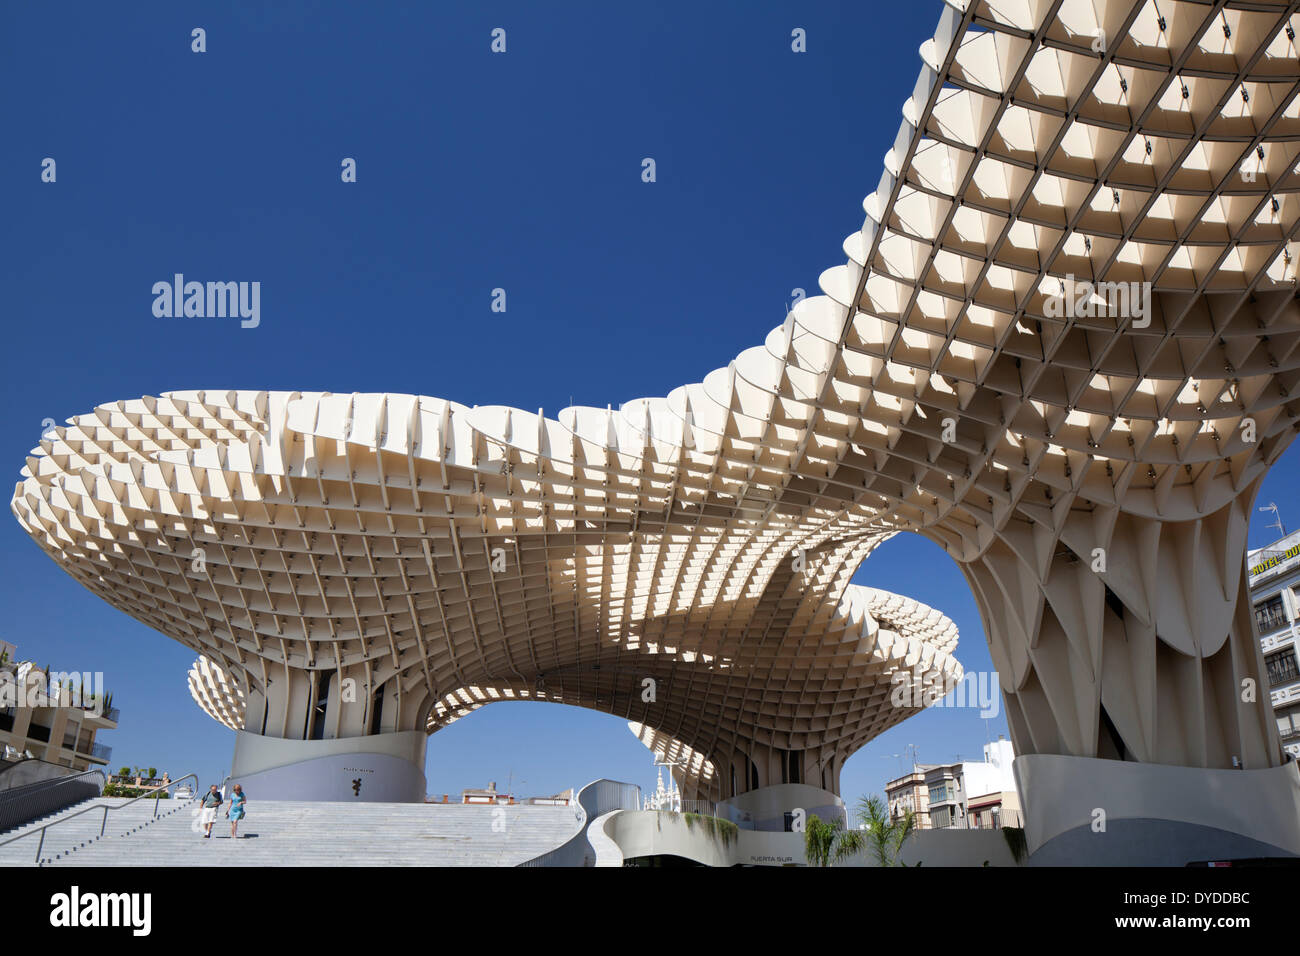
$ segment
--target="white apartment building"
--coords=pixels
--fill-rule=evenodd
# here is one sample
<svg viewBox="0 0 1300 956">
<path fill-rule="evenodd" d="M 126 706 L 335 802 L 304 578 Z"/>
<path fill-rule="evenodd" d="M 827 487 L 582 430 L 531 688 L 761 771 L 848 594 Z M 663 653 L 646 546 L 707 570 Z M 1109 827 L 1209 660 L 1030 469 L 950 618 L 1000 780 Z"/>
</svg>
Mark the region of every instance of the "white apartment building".
<svg viewBox="0 0 1300 956">
<path fill-rule="evenodd" d="M 1296 591 L 1300 586 L 1300 532 L 1293 532 L 1267 546 L 1247 553 L 1246 567 L 1255 623 L 1266 668 L 1267 691 L 1273 708 L 1283 749 L 1300 758 L 1300 663 L 1296 650 L 1298 603 Z"/>
<path fill-rule="evenodd" d="M 1000 737 L 984 746 L 984 761 L 967 761 L 930 767 L 925 772 L 930 827 L 937 829 L 955 828 L 970 829 L 1021 825 L 1020 803 L 1012 767 L 1014 753 L 1011 742 Z"/>
<path fill-rule="evenodd" d="M 95 741 L 98 731 L 116 728 L 119 712 L 101 699 L 89 700 L 67 687 L 49 688 L 50 674 L 30 661 L 19 661 L 15 644 L 0 640 L 0 759 L 12 760 L 32 757 L 79 771 L 105 766 L 111 758 L 111 748 Z"/>
</svg>

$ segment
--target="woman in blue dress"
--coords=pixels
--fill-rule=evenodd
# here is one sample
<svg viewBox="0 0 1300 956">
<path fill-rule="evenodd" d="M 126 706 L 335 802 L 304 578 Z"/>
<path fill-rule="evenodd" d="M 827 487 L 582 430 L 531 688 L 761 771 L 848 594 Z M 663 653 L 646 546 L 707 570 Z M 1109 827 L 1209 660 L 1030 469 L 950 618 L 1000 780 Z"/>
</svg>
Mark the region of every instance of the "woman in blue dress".
<svg viewBox="0 0 1300 956">
<path fill-rule="evenodd" d="M 240 785 L 235 784 L 227 815 L 231 822 L 231 839 L 238 839 L 237 830 L 238 822 L 244 817 L 246 798 Z"/>
</svg>

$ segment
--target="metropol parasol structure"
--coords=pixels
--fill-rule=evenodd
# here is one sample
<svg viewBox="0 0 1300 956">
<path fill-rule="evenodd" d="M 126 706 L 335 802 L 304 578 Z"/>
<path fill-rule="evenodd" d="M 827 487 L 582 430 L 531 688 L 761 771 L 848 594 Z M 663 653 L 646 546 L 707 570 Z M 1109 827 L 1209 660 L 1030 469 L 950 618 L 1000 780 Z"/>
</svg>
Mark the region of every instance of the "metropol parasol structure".
<svg viewBox="0 0 1300 956">
<path fill-rule="evenodd" d="M 363 779 L 371 799 L 420 799 L 425 736 L 486 702 L 505 699 L 559 700 L 624 716 L 656 752 L 685 758 L 676 771 L 688 796 L 806 801 L 809 787 L 834 803 L 844 759 L 919 707 L 890 701 L 897 683 L 940 694 L 960 680 L 955 627 L 937 611 L 848 581 L 873 547 L 902 530 L 929 536 L 960 565 L 979 605 L 1015 746 L 1030 846 L 1112 860 L 1174 833 L 1196 852 L 1300 852 L 1300 778 L 1279 747 L 1252 618 L 1243 562 L 1254 492 L 1297 430 L 1300 81 L 1297 3 L 1127 0 L 948 0 L 858 232 L 781 326 L 702 381 L 613 409 L 570 407 L 555 415 L 410 395 L 192 391 L 108 403 L 54 431 L 29 458 L 11 504 L 22 527 L 71 575 L 102 598 L 199 653 L 190 685 L 207 711 L 238 731 L 234 771 L 274 792 L 333 792 L 333 778 Z"/>
</svg>

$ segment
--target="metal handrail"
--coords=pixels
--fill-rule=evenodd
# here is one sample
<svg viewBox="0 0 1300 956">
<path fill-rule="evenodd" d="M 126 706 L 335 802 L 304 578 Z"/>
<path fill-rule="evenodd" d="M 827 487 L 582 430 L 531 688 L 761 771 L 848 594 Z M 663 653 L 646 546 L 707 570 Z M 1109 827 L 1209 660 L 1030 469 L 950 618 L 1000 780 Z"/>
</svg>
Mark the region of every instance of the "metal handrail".
<svg viewBox="0 0 1300 956">
<path fill-rule="evenodd" d="M 28 763 L 42 764 L 64 770 L 69 768 L 50 761 L 32 756 L 25 756 L 20 752 L 8 745 L 3 745 L 3 750 L 15 750 L 19 755 L 14 759 L 5 759 L 0 753 L 0 781 L 4 774 Z M 50 777 L 49 780 L 58 779 L 58 777 Z M 0 708 L 1 714 L 6 708 Z M 101 770 L 104 768 L 90 768 Z"/>
<path fill-rule="evenodd" d="M 99 774 L 104 783 L 107 784 L 107 778 L 102 769 L 94 768 L 64 776 L 51 778 L 0 790 L 0 802 L 32 792 L 38 788 L 47 787 L 52 789 L 56 786 L 76 780 L 81 777 L 93 774 Z"/>
<path fill-rule="evenodd" d="M 13 831 L 36 819 L 58 812 L 102 792 L 106 781 L 105 774 L 98 768 L 92 768 L 60 777 L 48 778 L 0 790 L 0 833 Z M 93 779 L 96 774 L 100 778 L 98 784 Z"/>
<path fill-rule="evenodd" d="M 58 812 L 102 792 L 105 784 L 105 776 L 100 768 L 94 768 L 56 778 L 48 778 L 0 791 L 0 830 L 10 831 L 20 828 L 32 820 Z M 101 778 L 98 784 L 87 778 L 97 774 Z"/>
<path fill-rule="evenodd" d="M 104 836 L 109 811 L 121 810 L 142 799 L 155 799 L 153 818 L 157 819 L 158 799 L 151 796 L 161 791 L 167 790 L 188 779 L 193 778 L 196 794 L 199 786 L 199 781 L 196 773 L 190 773 L 172 782 L 155 788 L 128 800 L 116 806 L 103 805 L 104 816 L 101 825 L 100 838 Z M 29 836 L 39 831 L 41 835 L 34 862 L 39 863 L 46 832 L 50 828 L 57 825 L 99 808 L 91 806 L 59 819 L 45 824 L 36 830 L 27 832 L 0 843 L 0 848 Z"/>
</svg>

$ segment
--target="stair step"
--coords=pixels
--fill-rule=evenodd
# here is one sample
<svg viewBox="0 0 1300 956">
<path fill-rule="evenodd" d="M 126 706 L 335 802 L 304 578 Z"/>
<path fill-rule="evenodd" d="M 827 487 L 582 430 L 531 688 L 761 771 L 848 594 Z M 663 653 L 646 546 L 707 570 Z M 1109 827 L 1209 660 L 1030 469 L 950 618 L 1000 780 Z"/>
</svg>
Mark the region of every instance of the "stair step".
<svg viewBox="0 0 1300 956">
<path fill-rule="evenodd" d="M 458 805 L 454 804 L 366 804 L 283 801 L 250 801 L 247 817 L 239 825 L 241 840 L 229 839 L 229 823 L 220 811 L 209 840 L 196 831 L 198 801 L 162 802 L 154 820 L 152 801 L 141 801 L 119 811 L 110 811 L 104 837 L 98 837 L 104 814 L 92 812 L 49 829 L 42 854 L 48 865 L 108 866 L 196 865 L 426 865 L 517 865 L 561 845 L 578 831 L 574 808 L 567 807 Z M 0 865 L 32 865 L 38 836 L 32 836 L 0 850 Z M 100 798 L 89 802 L 123 804 L 122 800 Z M 38 822 L 23 828 L 34 834 Z"/>
</svg>

